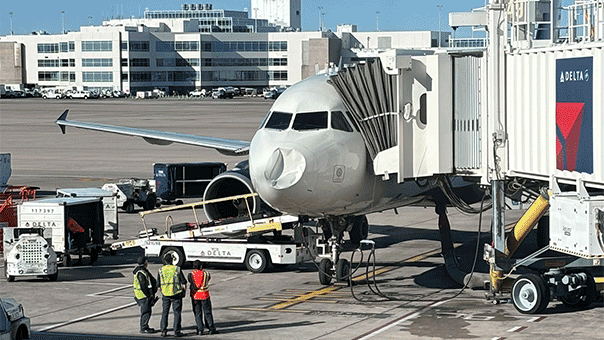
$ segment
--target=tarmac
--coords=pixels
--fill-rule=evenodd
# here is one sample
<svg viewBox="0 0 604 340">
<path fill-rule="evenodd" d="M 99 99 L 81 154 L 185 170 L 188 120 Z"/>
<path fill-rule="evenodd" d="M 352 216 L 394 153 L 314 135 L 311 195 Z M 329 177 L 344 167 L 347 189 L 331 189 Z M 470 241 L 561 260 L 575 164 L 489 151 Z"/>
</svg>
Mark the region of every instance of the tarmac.
<svg viewBox="0 0 604 340">
<path fill-rule="evenodd" d="M 518 313 L 510 302 L 497 304 L 485 299 L 485 290 L 466 289 L 449 278 L 441 258 L 437 216 L 431 207 L 405 207 L 367 216 L 370 224 L 369 239 L 376 243 L 375 266 L 360 264 L 361 254 L 355 251 L 353 266 L 356 283 L 351 286 L 340 283 L 324 286 L 319 283 L 317 268 L 314 263 L 304 263 L 257 274 L 249 273 L 243 265 L 208 265 L 212 278 L 210 288 L 215 323 L 221 334 L 200 336 L 209 339 L 530 339 L 534 340 L 555 338 L 600 339 L 604 337 L 603 302 L 597 302 L 582 310 L 573 310 L 554 300 L 542 314 L 528 315 Z M 133 99 L 78 100 L 0 99 L 0 152 L 12 154 L 12 176 L 8 184 L 39 186 L 38 196 L 52 196 L 57 188 L 94 187 L 123 178 L 153 178 L 152 165 L 156 162 L 191 162 L 216 161 L 228 163 L 228 169 L 246 158 L 225 156 L 213 150 L 182 145 L 156 146 L 137 138 L 69 128 L 64 136 L 54 121 L 66 109 L 70 109 L 69 119 L 249 141 L 272 104 L 271 100 L 239 97 L 231 100 Z M 139 309 L 133 300 L 132 271 L 142 250 L 128 249 L 114 255 L 104 254 L 93 265 L 59 268 L 58 282 L 19 278 L 11 283 L 1 280 L 0 296 L 14 298 L 24 306 L 25 314 L 31 318 L 32 339 L 141 339 L 160 338 L 159 334 L 143 335 L 138 333 Z M 482 258 L 482 244 L 490 242 L 491 211 L 479 215 L 465 215 L 450 207 L 448 212 L 460 268 L 469 273 L 476 259 L 475 272 L 488 273 L 488 267 Z M 120 241 L 134 238 L 142 227 L 140 215 L 119 212 Z M 189 299 L 185 297 L 182 324 L 187 339 L 196 337 L 193 315 Z M 158 303 L 153 310 L 150 325 L 158 330 L 162 308 Z M 516 222 L 522 211 L 506 211 L 506 223 Z M 158 258 L 150 258 L 149 270 L 156 274 L 161 265 Z M 159 230 L 165 229 L 165 221 L 153 221 Z M 535 246 L 532 234 L 525 242 L 527 247 Z M 362 260 L 366 263 L 369 252 L 364 250 Z M 350 260 L 352 247 L 343 255 Z M 369 273 L 369 281 L 361 278 Z M 192 269 L 184 267 L 185 275 Z M 180 213 L 177 218 L 188 218 Z"/>
</svg>

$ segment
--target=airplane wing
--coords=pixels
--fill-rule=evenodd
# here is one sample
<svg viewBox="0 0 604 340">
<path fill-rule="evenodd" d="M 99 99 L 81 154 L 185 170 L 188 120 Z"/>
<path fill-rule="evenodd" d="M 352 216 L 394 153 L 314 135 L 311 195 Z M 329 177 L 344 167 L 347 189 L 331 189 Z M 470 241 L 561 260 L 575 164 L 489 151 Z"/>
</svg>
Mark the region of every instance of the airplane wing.
<svg viewBox="0 0 604 340">
<path fill-rule="evenodd" d="M 226 155 L 237 156 L 247 155 L 249 151 L 250 142 L 199 136 L 193 135 L 158 131 L 93 123 L 66 120 L 69 110 L 65 110 L 55 122 L 60 127 L 64 135 L 66 127 L 70 126 L 78 128 L 113 133 L 144 138 L 147 143 L 158 145 L 168 145 L 174 143 L 179 143 L 216 149 L 218 151 Z"/>
</svg>

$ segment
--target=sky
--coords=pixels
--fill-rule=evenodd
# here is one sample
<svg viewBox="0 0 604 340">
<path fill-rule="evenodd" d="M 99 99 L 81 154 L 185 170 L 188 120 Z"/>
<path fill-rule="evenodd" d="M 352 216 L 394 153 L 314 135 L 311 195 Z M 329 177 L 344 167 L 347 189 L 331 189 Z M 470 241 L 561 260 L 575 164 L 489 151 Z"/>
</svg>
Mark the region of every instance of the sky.
<svg viewBox="0 0 604 340">
<path fill-rule="evenodd" d="M 439 30 L 439 11 L 441 19 L 440 23 L 442 31 L 452 31 L 448 25 L 448 12 L 464 12 L 485 5 L 485 0 L 302 0 L 302 31 L 319 30 L 319 13 L 323 13 L 324 26 L 335 32 L 337 24 L 356 24 L 359 31 L 435 30 Z M 251 7 L 251 0 L 223 0 L 219 1 L 201 0 L 194 1 L 178 0 L 115 0 L 101 1 L 63 0 L 59 1 L 19 0 L 4 0 L 0 10 L 0 35 L 8 35 L 10 31 L 12 11 L 12 25 L 14 34 L 29 34 L 33 31 L 45 31 L 52 34 L 61 33 L 64 18 L 65 29 L 69 31 L 79 31 L 79 26 L 100 25 L 103 19 L 120 16 L 128 17 L 132 16 L 140 17 L 146 8 L 150 10 L 179 10 L 182 3 L 211 3 L 214 9 L 237 10 L 242 11 Z"/>
</svg>

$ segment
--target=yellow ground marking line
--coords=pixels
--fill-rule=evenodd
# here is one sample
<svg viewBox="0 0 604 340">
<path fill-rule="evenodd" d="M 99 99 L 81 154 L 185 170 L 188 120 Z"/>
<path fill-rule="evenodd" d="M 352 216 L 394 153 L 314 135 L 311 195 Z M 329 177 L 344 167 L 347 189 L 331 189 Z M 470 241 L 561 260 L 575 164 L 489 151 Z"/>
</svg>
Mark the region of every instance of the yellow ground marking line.
<svg viewBox="0 0 604 340">
<path fill-rule="evenodd" d="M 604 283 L 604 277 L 596 277 L 595 278 L 594 277 L 595 283 L 602 284 L 600 283 Z"/>
<path fill-rule="evenodd" d="M 329 294 L 333 294 L 337 290 L 341 289 L 342 287 L 331 286 L 305 294 L 272 306 L 267 309 L 272 310 L 282 310 L 291 306 L 297 304 L 307 301 L 316 297 L 324 297 Z M 400 262 L 416 262 L 441 252 L 440 248 L 418 255 L 402 261 Z M 370 272 L 369 277 L 385 273 L 400 267 L 388 266 Z M 354 282 L 363 280 L 367 278 L 367 274 L 363 274 L 352 279 Z"/>
</svg>

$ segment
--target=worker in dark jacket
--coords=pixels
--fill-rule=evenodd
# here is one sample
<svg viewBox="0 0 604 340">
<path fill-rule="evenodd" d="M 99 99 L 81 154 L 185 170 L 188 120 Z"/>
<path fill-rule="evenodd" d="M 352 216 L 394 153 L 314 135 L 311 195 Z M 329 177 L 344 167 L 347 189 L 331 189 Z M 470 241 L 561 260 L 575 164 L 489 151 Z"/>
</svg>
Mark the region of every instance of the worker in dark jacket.
<svg viewBox="0 0 604 340">
<path fill-rule="evenodd" d="M 147 269 L 148 263 L 146 257 L 142 256 L 137 259 L 138 266 L 134 270 L 133 289 L 134 287 L 135 300 L 141 309 L 140 326 L 140 333 L 155 333 L 155 329 L 149 327 L 149 322 L 152 311 L 152 307 L 155 303 L 157 301 L 155 295 L 157 291 L 157 282 L 156 280 Z"/>
<path fill-rule="evenodd" d="M 162 316 L 160 325 L 161 329 L 161 336 L 163 337 L 167 336 L 167 332 L 169 309 L 172 304 L 174 315 L 174 332 L 176 337 L 180 337 L 184 335 L 181 331 L 182 298 L 184 297 L 186 289 L 186 280 L 179 266 L 173 265 L 174 261 L 174 256 L 170 253 L 166 253 L 163 257 L 164 266 L 161 267 L 158 274 L 158 284 L 161 290 L 163 296 L 162 301 Z"/>
<path fill-rule="evenodd" d="M 209 334 L 215 334 L 219 333 L 214 324 L 212 312 L 212 307 L 209 292 L 209 288 L 210 274 L 204 270 L 201 261 L 197 260 L 192 264 L 194 269 L 188 276 L 188 280 L 190 284 L 190 293 L 197 329 L 197 335 L 203 334 L 204 324 L 209 330 Z"/>
</svg>

